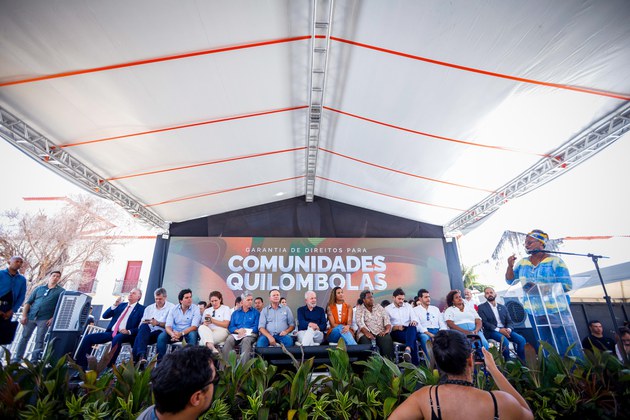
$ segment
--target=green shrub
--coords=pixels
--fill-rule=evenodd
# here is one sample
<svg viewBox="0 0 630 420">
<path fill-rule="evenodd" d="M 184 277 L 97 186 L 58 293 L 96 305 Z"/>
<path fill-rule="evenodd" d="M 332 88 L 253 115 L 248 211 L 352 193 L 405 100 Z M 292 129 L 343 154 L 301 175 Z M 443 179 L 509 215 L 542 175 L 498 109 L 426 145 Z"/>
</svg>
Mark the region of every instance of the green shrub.
<svg viewBox="0 0 630 420">
<path fill-rule="evenodd" d="M 344 343 L 336 347 L 329 349 L 330 362 L 325 373 L 315 373 L 314 359 L 298 360 L 291 356 L 292 366 L 282 371 L 257 357 L 242 364 L 233 353 L 223 362 L 225 369 L 220 371 L 212 405 L 202 419 L 301 419 L 386 419 L 397 406 L 421 386 L 439 383 L 439 373 L 425 366 L 416 367 L 405 363 L 398 365 L 376 354 L 366 361 L 350 363 Z M 83 371 L 73 361 L 62 358 L 56 361 L 47 352 L 40 363 L 11 363 L 9 354 L 0 369 L 0 418 L 47 419 L 133 419 L 153 402 L 149 382 L 154 360 L 143 371 L 129 362 L 110 370 L 103 370 L 105 365 L 92 363 L 96 370 Z M 508 379 L 529 403 L 537 419 L 595 418 L 600 419 L 620 418 L 630 411 L 630 366 L 623 366 L 611 353 L 595 351 L 580 358 L 560 355 L 550 346 L 544 342 L 537 355 L 529 350 L 525 364 L 515 361 L 505 362 L 497 352 L 492 353 Z M 476 378 L 478 386 L 493 390 L 496 384 L 479 369 Z M 69 379 L 71 369 L 76 369 L 83 382 L 78 385 L 70 384 Z"/>
</svg>

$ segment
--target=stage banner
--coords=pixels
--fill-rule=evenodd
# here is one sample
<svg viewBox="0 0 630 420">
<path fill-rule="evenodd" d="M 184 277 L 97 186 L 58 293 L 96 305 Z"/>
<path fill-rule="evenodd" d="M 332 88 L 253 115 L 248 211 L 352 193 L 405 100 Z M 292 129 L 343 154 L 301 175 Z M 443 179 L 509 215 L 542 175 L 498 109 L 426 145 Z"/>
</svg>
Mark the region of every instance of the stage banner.
<svg viewBox="0 0 630 420">
<path fill-rule="evenodd" d="M 214 290 L 220 291 L 224 298 L 224 304 L 233 307 L 235 298 L 248 289 L 255 296 L 261 296 L 267 304 L 270 289 L 278 289 L 294 312 L 300 306 L 304 305 L 304 293 L 309 290 L 316 291 L 319 306 L 325 306 L 331 290 L 337 286 L 343 287 L 346 302 L 355 305 L 361 291 L 365 289 L 372 290 L 376 301 L 392 300 L 392 292 L 399 287 L 403 288 L 407 299 L 413 298 L 421 287 L 430 291 L 433 304 L 443 308 L 450 285 L 442 239 L 430 238 L 281 238 L 247 237 L 171 237 L 166 264 L 163 287 L 167 289 L 169 301 L 176 303 L 179 291 L 188 288 L 192 290 L 194 302 L 207 301 L 209 293 Z"/>
</svg>

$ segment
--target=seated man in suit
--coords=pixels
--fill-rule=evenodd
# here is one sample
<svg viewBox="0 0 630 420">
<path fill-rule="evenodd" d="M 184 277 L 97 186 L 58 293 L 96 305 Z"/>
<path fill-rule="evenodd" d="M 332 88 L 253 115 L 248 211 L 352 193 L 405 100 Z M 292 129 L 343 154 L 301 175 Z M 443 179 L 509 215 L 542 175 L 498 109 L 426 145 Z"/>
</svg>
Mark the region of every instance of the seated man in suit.
<svg viewBox="0 0 630 420">
<path fill-rule="evenodd" d="M 501 344 L 503 355 L 506 360 L 510 359 L 508 339 L 514 343 L 518 356 L 523 361 L 525 357 L 524 349 L 526 341 L 523 337 L 512 330 L 511 325 L 511 321 L 506 306 L 496 302 L 496 293 L 492 287 L 488 287 L 483 290 L 487 302 L 478 306 L 478 313 L 482 320 L 484 334 L 487 338 L 495 340 Z"/>
<path fill-rule="evenodd" d="M 142 291 L 135 287 L 129 294 L 127 303 L 121 303 L 120 297 L 115 301 L 113 305 L 104 312 L 102 318 L 107 319 L 112 318 L 105 332 L 89 334 L 84 337 L 77 353 L 76 363 L 83 368 L 87 368 L 87 356 L 91 351 L 94 344 L 103 344 L 111 341 L 114 352 L 111 360 L 112 366 L 116 362 L 120 349 L 123 343 L 133 343 L 139 327 L 145 307 L 138 303 L 142 296 Z"/>
</svg>

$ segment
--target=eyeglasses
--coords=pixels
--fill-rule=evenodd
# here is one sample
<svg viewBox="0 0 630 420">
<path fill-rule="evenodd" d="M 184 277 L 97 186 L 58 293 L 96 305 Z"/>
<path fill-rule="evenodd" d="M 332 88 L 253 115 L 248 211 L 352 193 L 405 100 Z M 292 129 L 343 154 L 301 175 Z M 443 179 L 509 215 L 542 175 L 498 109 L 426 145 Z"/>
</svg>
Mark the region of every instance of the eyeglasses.
<svg viewBox="0 0 630 420">
<path fill-rule="evenodd" d="M 211 384 L 215 386 L 218 384 L 219 380 L 219 376 L 215 370 L 213 373 L 213 377 L 202 386 L 201 389 L 203 390 Z"/>
<path fill-rule="evenodd" d="M 47 289 L 44 294 L 43 297 L 46 297 L 49 293 L 51 289 Z"/>
</svg>

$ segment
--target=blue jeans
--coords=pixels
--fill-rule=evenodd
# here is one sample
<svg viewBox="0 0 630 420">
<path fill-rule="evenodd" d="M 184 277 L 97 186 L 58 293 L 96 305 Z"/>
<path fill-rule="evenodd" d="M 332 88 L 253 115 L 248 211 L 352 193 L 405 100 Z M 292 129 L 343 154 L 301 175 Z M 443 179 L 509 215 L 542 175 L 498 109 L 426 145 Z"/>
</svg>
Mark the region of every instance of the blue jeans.
<svg viewBox="0 0 630 420">
<path fill-rule="evenodd" d="M 419 339 L 422 348 L 425 356 L 425 358 L 429 359 L 429 355 L 428 350 L 426 346 L 426 343 L 431 340 L 431 339 L 428 334 L 422 333 L 418 333 L 417 335 L 417 339 Z M 429 332 L 434 335 L 439 331 L 439 328 L 427 328 L 428 332 Z"/>
<path fill-rule="evenodd" d="M 157 342 L 156 349 L 157 347 L 158 360 L 162 359 L 166 353 L 169 344 L 171 344 L 171 338 L 167 332 L 163 331 L 158 337 Z M 190 332 L 182 337 L 183 341 L 184 339 L 188 345 L 197 345 L 199 338 L 197 331 L 196 330 Z"/>
<path fill-rule="evenodd" d="M 416 367 L 419 363 L 419 360 L 416 337 L 417 337 L 417 326 L 405 326 L 402 331 L 397 330 L 390 333 L 390 334 L 395 342 L 401 342 L 405 344 L 405 346 L 410 348 L 411 354 L 411 361 Z"/>
<path fill-rule="evenodd" d="M 112 349 L 115 349 L 110 364 L 114 366 L 123 343 L 133 343 L 135 336 L 118 333 L 113 339 L 111 331 L 89 334 L 84 336 L 76 356 L 76 363 L 84 369 L 87 369 L 87 356 L 92 350 L 92 346 L 96 344 L 104 344 L 111 341 L 111 345 Z"/>
<path fill-rule="evenodd" d="M 510 357 L 508 340 L 514 343 L 515 348 L 519 358 L 524 361 L 525 359 L 525 354 L 524 350 L 526 342 L 525 338 L 513 331 L 511 333 L 509 339 L 502 334 L 497 331 L 486 331 L 485 334 L 491 339 L 496 341 L 500 343 L 503 350 L 503 356 L 507 361 Z"/>
<path fill-rule="evenodd" d="M 280 336 L 278 333 L 273 336 L 277 343 L 282 343 L 286 347 L 293 346 L 293 338 L 288 335 Z M 258 339 L 256 345 L 258 347 L 269 347 L 270 343 L 267 337 L 261 334 Z"/>
<path fill-rule="evenodd" d="M 455 324 L 459 327 L 465 330 L 472 331 L 468 334 L 472 334 L 476 326 L 475 323 L 462 323 L 460 324 Z M 481 338 L 482 344 L 486 350 L 489 349 L 489 345 L 482 331 L 480 331 L 476 334 Z"/>
<path fill-rule="evenodd" d="M 333 329 L 330 333 L 328 339 L 329 343 L 337 343 L 342 337 L 347 345 L 356 345 L 357 343 L 352 333 L 349 331 L 345 333 L 342 333 L 342 329 L 344 328 L 344 325 L 339 325 Z"/>
<path fill-rule="evenodd" d="M 152 331 L 151 330 L 148 324 L 141 324 L 137 335 L 134 344 L 132 354 L 133 352 L 134 361 L 137 361 L 145 357 L 146 351 L 148 345 L 156 343 L 158 338 L 163 331 L 159 329 Z"/>
</svg>

